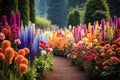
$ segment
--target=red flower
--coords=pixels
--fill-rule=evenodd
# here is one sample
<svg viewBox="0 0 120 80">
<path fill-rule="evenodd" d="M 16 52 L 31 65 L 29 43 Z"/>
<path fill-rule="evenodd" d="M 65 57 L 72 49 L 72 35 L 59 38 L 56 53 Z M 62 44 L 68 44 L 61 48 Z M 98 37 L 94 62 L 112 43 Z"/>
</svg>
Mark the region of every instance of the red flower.
<svg viewBox="0 0 120 80">
<path fill-rule="evenodd" d="M 46 51 L 49 52 L 50 52 L 50 48 L 47 48 Z"/>
</svg>

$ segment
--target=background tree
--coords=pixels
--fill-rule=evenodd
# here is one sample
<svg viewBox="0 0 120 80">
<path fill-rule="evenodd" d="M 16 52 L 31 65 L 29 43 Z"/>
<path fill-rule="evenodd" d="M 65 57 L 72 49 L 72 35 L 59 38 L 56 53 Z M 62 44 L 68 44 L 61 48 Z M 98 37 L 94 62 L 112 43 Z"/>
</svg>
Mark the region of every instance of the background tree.
<svg viewBox="0 0 120 80">
<path fill-rule="evenodd" d="M 85 16 L 84 23 L 87 23 L 92 22 L 92 23 L 97 20 L 100 21 L 103 17 L 106 21 L 107 20 L 110 18 L 109 8 L 107 4 L 106 0 L 88 0 L 86 7 L 86 8 Z"/>
<path fill-rule="evenodd" d="M 35 0 L 30 0 L 29 4 L 30 12 L 30 21 L 33 23 L 35 23 Z"/>
<path fill-rule="evenodd" d="M 18 0 L 18 7 L 21 14 L 21 20 L 23 21 L 23 25 L 28 25 L 29 19 L 30 19 L 30 15 L 29 12 L 30 14 L 29 4 L 29 0 Z M 11 1 L 12 0 L 10 0 L 10 1 Z"/>
<path fill-rule="evenodd" d="M 65 26 L 66 25 L 67 13 L 67 5 L 65 1 L 66 0 L 48 0 L 48 19 L 50 19 L 52 23 L 53 24 L 57 25 L 61 27 Z"/>
<path fill-rule="evenodd" d="M 11 22 L 9 21 L 10 19 L 10 13 L 12 12 L 16 12 L 18 9 L 18 0 L 0 0 L 0 17 L 4 15 L 6 15 L 8 19 L 8 22 Z"/>
<path fill-rule="evenodd" d="M 38 15 L 42 17 L 47 17 L 47 8 L 48 10 L 47 4 L 47 0 L 36 0 L 36 4 L 37 14 Z"/>
<path fill-rule="evenodd" d="M 110 8 L 110 13 L 112 17 L 115 16 L 116 16 L 120 17 L 120 0 L 107 0 Z"/>
<path fill-rule="evenodd" d="M 68 25 L 75 26 L 80 25 L 80 11 L 78 9 L 74 9 L 74 10 L 70 12 L 68 16 L 67 25 L 70 26 Z"/>
<path fill-rule="evenodd" d="M 83 7 L 84 3 L 85 5 L 86 0 L 68 0 L 68 4 L 70 8 L 71 7 L 75 8 L 76 6 L 81 7 Z"/>
</svg>

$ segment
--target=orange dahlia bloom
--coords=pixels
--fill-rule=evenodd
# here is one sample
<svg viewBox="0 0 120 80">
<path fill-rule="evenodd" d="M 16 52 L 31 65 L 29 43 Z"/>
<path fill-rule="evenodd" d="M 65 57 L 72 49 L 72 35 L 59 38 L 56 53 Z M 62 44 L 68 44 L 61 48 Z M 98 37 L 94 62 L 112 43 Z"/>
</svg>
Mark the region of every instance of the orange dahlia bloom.
<svg viewBox="0 0 120 80">
<path fill-rule="evenodd" d="M 9 47 L 5 49 L 5 57 L 6 63 L 7 61 L 10 65 L 11 64 L 14 57 L 14 52 L 13 48 Z"/>
<path fill-rule="evenodd" d="M 24 50 L 26 55 L 30 53 L 30 50 L 27 48 L 23 48 L 23 50 Z"/>
<path fill-rule="evenodd" d="M 9 40 L 4 40 L 2 43 L 2 47 L 1 45 L 2 49 L 3 54 L 4 53 L 6 48 L 9 47 L 11 47 L 11 44 Z"/>
<path fill-rule="evenodd" d="M 28 64 L 28 60 L 26 58 L 22 58 L 20 61 L 20 64 L 26 64 L 27 65 Z"/>
<path fill-rule="evenodd" d="M 14 52 L 14 56 L 17 57 L 18 55 L 18 54 L 15 50 Z"/>
<path fill-rule="evenodd" d="M 20 49 L 18 52 L 18 54 L 25 56 L 25 50 L 24 49 Z"/>
<path fill-rule="evenodd" d="M 7 28 L 3 28 L 1 32 L 5 34 L 6 35 L 7 35 L 9 31 L 8 30 Z"/>
<path fill-rule="evenodd" d="M 2 53 L 0 53 L 0 60 L 4 60 L 5 58 L 4 54 Z"/>
<path fill-rule="evenodd" d="M 15 57 L 15 63 L 18 64 L 19 64 L 21 59 L 25 57 L 22 55 L 17 55 L 19 56 Z"/>
<path fill-rule="evenodd" d="M 19 70 L 22 74 L 23 73 L 27 72 L 28 68 L 26 64 L 20 64 L 19 66 Z"/>
</svg>

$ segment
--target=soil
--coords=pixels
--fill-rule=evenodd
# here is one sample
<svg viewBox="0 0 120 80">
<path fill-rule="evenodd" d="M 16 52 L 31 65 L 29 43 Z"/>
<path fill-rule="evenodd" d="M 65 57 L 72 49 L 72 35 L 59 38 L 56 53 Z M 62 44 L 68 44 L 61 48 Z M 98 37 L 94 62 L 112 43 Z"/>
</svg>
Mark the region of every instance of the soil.
<svg viewBox="0 0 120 80">
<path fill-rule="evenodd" d="M 47 75 L 46 76 L 43 80 L 87 80 L 86 76 L 83 72 L 82 73 L 78 67 L 71 65 L 71 64 L 66 58 L 60 57 L 54 57 L 55 62 L 54 63 L 54 70 L 52 71 Z"/>
</svg>

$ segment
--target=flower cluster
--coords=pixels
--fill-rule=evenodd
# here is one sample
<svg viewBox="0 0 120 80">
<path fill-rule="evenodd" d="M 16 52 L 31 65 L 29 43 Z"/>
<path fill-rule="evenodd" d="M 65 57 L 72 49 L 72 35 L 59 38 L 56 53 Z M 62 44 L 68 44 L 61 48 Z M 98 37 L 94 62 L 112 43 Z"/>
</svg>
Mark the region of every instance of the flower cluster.
<svg viewBox="0 0 120 80">
<path fill-rule="evenodd" d="M 0 65 L 4 65 L 1 67 L 0 66 L 0 71 L 4 72 L 3 73 L 4 75 L 6 71 L 10 72 L 13 71 L 15 76 L 16 75 L 18 74 L 21 73 L 26 73 L 28 70 L 28 59 L 24 57 L 31 52 L 30 51 L 28 48 L 24 48 L 17 51 L 15 51 L 11 46 L 11 42 L 9 40 L 5 40 L 1 42 L 3 43 L 2 44 L 0 50 Z M 11 66 L 9 67 L 7 69 L 7 66 Z M 12 66 L 13 69 L 11 69 Z M 9 73 L 8 73 L 9 75 L 11 74 Z M 6 76 L 5 78 L 7 78 Z M 19 73 L 18 72 L 19 70 Z"/>
</svg>

